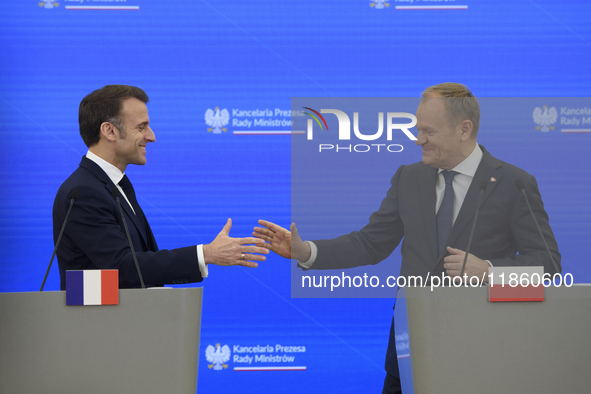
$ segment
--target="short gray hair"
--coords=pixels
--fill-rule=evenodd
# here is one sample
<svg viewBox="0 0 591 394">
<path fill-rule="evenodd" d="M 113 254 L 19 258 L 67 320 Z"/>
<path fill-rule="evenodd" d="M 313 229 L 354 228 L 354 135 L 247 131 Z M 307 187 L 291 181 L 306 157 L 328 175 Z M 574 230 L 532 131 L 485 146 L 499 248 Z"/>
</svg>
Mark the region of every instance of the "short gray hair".
<svg viewBox="0 0 591 394">
<path fill-rule="evenodd" d="M 455 121 L 456 124 L 464 120 L 470 120 L 473 126 L 472 135 L 476 138 L 479 129 L 480 117 L 480 109 L 478 100 L 464 84 L 447 82 L 429 87 L 422 92 L 422 98 L 435 97 L 440 97 L 447 98 L 446 103 L 447 110 L 451 120 Z"/>
</svg>

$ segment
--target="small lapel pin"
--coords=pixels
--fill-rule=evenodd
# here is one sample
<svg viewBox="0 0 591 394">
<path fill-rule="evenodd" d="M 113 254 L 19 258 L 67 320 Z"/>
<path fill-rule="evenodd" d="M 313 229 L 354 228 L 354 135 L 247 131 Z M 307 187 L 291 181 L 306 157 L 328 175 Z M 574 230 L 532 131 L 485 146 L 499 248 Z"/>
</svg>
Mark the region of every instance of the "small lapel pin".
<svg viewBox="0 0 591 394">
<path fill-rule="evenodd" d="M 495 177 L 491 177 L 490 180 L 490 182 L 496 182 L 496 178 Z"/>
</svg>

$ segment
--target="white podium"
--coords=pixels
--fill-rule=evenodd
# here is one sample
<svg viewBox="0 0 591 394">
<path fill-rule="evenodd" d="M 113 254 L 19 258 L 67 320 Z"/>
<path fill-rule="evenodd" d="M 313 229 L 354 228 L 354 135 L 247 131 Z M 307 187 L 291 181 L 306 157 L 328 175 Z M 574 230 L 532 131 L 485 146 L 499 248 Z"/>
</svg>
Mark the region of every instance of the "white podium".
<svg viewBox="0 0 591 394">
<path fill-rule="evenodd" d="M 66 306 L 66 292 L 0 293 L 0 394 L 45 393 L 102 393 L 165 393 L 192 394 L 196 393 L 202 298 L 202 288 L 158 289 L 120 289 L 118 306 Z"/>
<path fill-rule="evenodd" d="M 406 297 L 414 394 L 437 393 L 470 394 L 502 393 L 507 394 L 542 393 L 591 393 L 591 286 L 574 286 L 569 288 L 563 287 L 550 287 L 545 289 L 545 302 L 488 302 L 487 288 L 439 288 L 432 291 L 428 288 L 406 288 Z"/>
</svg>

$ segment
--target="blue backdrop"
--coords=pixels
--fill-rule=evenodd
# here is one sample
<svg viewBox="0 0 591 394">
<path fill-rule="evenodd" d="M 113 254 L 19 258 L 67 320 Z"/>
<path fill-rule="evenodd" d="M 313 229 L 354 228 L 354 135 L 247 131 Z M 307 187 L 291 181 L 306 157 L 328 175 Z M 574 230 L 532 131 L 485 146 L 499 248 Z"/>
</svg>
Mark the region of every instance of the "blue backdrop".
<svg viewBox="0 0 591 394">
<path fill-rule="evenodd" d="M 149 112 L 157 142 L 148 146 L 148 165 L 127 169 L 161 248 L 171 248 L 212 241 L 229 216 L 235 221 L 230 235 L 247 236 L 260 217 L 288 227 L 290 220 L 290 142 L 287 111 L 292 97 L 418 96 L 425 87 L 445 81 L 464 82 L 478 97 L 589 97 L 591 90 L 591 4 L 587 1 L 480 0 L 432 1 L 232 1 L 64 0 L 56 1 L 4 1 L 0 15 L 0 163 L 2 167 L 0 291 L 37 291 L 53 249 L 51 210 L 57 187 L 74 170 L 87 150 L 78 134 L 77 112 L 80 99 L 96 88 L 115 83 L 140 86 L 150 95 Z M 291 299 L 290 262 L 273 255 L 257 269 L 212 267 L 205 282 L 199 391 L 220 393 L 251 392 L 379 392 L 384 375 L 383 364 L 392 313 L 392 299 Z M 545 133 L 535 130 L 533 124 L 495 137 L 490 152 L 536 175 L 564 257 L 563 265 L 579 281 L 591 281 L 583 246 L 591 235 L 588 174 L 573 175 L 573 168 L 589 168 L 590 133 L 562 133 L 563 125 Z M 272 346 L 273 352 L 258 352 L 259 361 L 233 362 L 221 372 L 208 368 L 204 355 L 206 345 L 229 344 L 233 355 L 244 355 L 239 347 Z M 207 131 L 204 114 L 206 109 L 227 109 L 231 117 L 223 132 Z M 250 366 L 280 366 L 307 367 L 304 371 L 243 372 L 235 369 Z M 45 289 L 58 290 L 58 272 L 55 266 Z M 276 345 L 305 347 L 305 352 L 276 351 Z M 265 363 L 261 355 L 278 355 L 295 358 Z M 406 142 L 410 163 L 421 156 Z M 556 105 L 543 98 L 534 105 Z M 406 6 L 440 8 L 407 10 Z"/>
</svg>

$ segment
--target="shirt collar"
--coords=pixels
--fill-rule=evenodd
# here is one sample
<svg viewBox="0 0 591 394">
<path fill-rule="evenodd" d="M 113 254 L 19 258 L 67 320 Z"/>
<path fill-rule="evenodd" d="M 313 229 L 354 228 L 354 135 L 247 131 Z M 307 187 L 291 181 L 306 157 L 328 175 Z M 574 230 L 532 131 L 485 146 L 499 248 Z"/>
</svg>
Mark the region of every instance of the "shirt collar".
<svg viewBox="0 0 591 394">
<path fill-rule="evenodd" d="M 97 164 L 107 175 L 112 182 L 117 185 L 125 175 L 115 166 L 101 158 L 89 150 L 86 155 L 87 158 Z"/>
<path fill-rule="evenodd" d="M 483 156 L 483 153 L 477 142 L 475 147 L 471 154 L 459 164 L 455 167 L 452 170 L 461 174 L 469 176 L 474 178 L 474 176 Z M 438 173 L 442 172 L 444 169 L 439 169 Z"/>
</svg>

